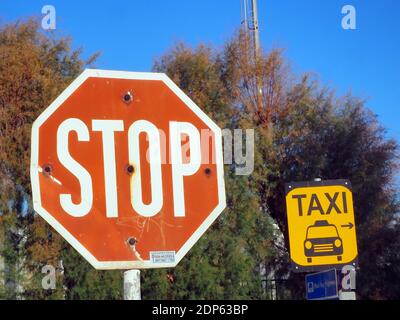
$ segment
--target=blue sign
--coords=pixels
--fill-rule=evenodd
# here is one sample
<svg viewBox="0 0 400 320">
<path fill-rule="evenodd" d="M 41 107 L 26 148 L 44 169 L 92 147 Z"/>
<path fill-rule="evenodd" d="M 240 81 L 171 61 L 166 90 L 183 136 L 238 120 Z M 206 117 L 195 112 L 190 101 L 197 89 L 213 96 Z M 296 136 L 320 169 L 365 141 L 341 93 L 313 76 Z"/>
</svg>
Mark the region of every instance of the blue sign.
<svg viewBox="0 0 400 320">
<path fill-rule="evenodd" d="M 312 274 L 306 275 L 306 290 L 307 300 L 320 300 L 337 299 L 338 297 L 337 277 L 336 270 L 335 269 Z"/>
</svg>

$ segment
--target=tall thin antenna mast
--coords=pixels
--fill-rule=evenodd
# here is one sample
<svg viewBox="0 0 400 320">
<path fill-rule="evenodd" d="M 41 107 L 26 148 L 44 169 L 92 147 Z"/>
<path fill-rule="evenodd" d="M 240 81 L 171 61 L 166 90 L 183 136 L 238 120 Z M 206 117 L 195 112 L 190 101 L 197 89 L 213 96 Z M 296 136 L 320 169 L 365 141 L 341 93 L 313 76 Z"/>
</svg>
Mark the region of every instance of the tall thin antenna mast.
<svg viewBox="0 0 400 320">
<path fill-rule="evenodd" d="M 257 0 L 241 0 L 241 8 L 242 20 L 241 22 L 244 26 L 245 31 L 250 34 L 254 45 L 254 56 L 257 61 L 260 56 L 261 52 L 260 51 L 260 43 L 259 30 L 258 13 Z"/>
<path fill-rule="evenodd" d="M 255 52 L 255 57 L 257 61 L 260 56 L 260 45 L 259 30 L 258 15 L 257 0 L 252 0 L 252 15 L 253 29 L 253 33 Z"/>
<path fill-rule="evenodd" d="M 248 29 L 248 25 L 247 8 L 247 0 L 241 0 L 241 24 L 244 25 L 245 30 L 247 31 Z"/>
<path fill-rule="evenodd" d="M 260 61 L 261 55 L 261 49 L 259 33 L 258 10 L 257 4 L 257 0 L 241 0 L 242 22 L 241 22 L 244 26 L 244 31 L 249 35 L 253 45 L 249 47 L 255 52 L 253 52 L 255 67 L 256 65 L 255 73 L 256 79 L 256 88 L 257 92 L 256 95 L 256 99 L 257 109 L 260 111 L 262 107 L 263 94 L 262 93 L 262 81 L 259 76 L 257 67 Z"/>
</svg>

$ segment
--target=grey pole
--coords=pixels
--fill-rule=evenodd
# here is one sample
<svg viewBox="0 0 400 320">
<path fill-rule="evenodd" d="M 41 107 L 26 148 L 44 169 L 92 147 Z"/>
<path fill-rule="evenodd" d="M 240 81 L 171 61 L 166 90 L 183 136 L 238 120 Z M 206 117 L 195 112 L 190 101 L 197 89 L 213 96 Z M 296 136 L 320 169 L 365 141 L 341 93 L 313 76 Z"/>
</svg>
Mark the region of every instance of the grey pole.
<svg viewBox="0 0 400 320">
<path fill-rule="evenodd" d="M 252 30 L 254 49 L 254 56 L 255 66 L 257 66 L 260 60 L 261 54 L 260 43 L 259 30 L 258 13 L 257 0 L 252 0 L 251 4 L 252 18 L 253 27 Z M 258 70 L 256 70 L 256 79 L 257 101 L 257 108 L 260 112 L 261 111 L 262 105 L 262 88 L 260 76 L 258 73 Z"/>
<path fill-rule="evenodd" d="M 246 33 L 251 32 L 251 37 L 254 44 L 254 50 L 253 54 L 256 61 L 260 58 L 261 50 L 259 32 L 259 26 L 258 13 L 257 0 L 246 0 L 242 0 L 242 9 L 241 7 L 242 15 L 242 20 L 241 22 L 244 26 Z M 251 8 L 250 5 L 250 1 L 251 1 Z"/>
<path fill-rule="evenodd" d="M 339 293 L 339 300 L 356 300 L 356 293 L 353 291 L 349 292 L 345 292 L 341 291 Z"/>
<path fill-rule="evenodd" d="M 124 300 L 141 300 L 140 276 L 140 270 L 129 270 L 124 272 L 124 281 L 123 285 L 124 295 Z M 138 257 L 135 247 L 138 240 L 134 237 L 129 237 L 127 240 L 127 244 L 130 248 L 135 256 L 140 259 L 140 254 Z"/>
<path fill-rule="evenodd" d="M 124 272 L 124 281 L 123 285 L 124 293 L 124 300 L 141 300 L 140 278 L 140 270 L 129 270 Z"/>
<path fill-rule="evenodd" d="M 253 24 L 254 28 L 253 33 L 255 49 L 255 56 L 256 62 L 260 56 L 260 43 L 259 30 L 258 13 L 257 0 L 252 0 L 252 10 L 253 18 L 252 16 L 253 22 Z"/>
</svg>

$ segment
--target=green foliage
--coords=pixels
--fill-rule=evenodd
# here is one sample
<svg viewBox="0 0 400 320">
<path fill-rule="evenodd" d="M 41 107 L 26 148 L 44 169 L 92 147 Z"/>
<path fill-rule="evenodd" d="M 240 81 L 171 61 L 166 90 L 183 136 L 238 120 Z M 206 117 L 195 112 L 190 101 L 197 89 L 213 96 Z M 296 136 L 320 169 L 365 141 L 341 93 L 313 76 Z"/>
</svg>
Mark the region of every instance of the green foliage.
<svg viewBox="0 0 400 320">
<path fill-rule="evenodd" d="M 82 258 L 74 249 L 67 245 L 61 256 L 64 268 L 63 283 L 65 287 L 65 298 L 75 300 L 86 300 L 90 299 L 103 300 L 123 299 L 123 294 L 122 288 L 123 284 L 123 273 L 120 271 L 99 271 L 95 269 L 85 261 Z"/>
<path fill-rule="evenodd" d="M 52 232 L 51 228 L 32 211 L 29 167 L 30 169 L 30 144 L 31 124 L 38 116 L 82 70 L 86 63 L 80 58 L 80 51 L 71 51 L 69 39 L 55 39 L 42 34 L 37 21 L 30 20 L 3 26 L 0 30 L 0 223 L 2 235 L 0 245 L 1 250 L 0 255 L 4 260 L 6 270 L 5 275 L 4 295 L 9 298 L 24 298 L 31 299 L 63 297 L 63 286 L 59 283 L 57 290 L 47 292 L 42 289 L 41 280 L 44 275 L 40 271 L 46 263 L 57 267 L 64 242 L 58 234 Z M 78 266 L 83 259 L 79 257 L 76 262 Z"/>
<path fill-rule="evenodd" d="M 143 278 L 143 297 L 151 299 L 256 299 L 262 297 L 261 287 L 261 279 L 258 272 L 260 263 L 264 263 L 271 251 L 266 245 L 271 233 L 271 222 L 266 214 L 259 210 L 256 186 L 251 178 L 236 176 L 234 172 L 234 166 L 226 166 L 225 175 L 228 207 L 212 226 L 175 269 L 162 271 L 145 271 Z M 213 57 L 211 49 L 201 46 L 194 51 L 181 44 L 155 63 L 155 71 L 167 73 L 174 82 L 188 94 L 199 106 L 223 128 L 236 128 L 234 113 L 238 112 L 232 107 L 233 101 L 229 96 L 222 80 L 224 70 L 221 58 L 217 56 Z"/>
<path fill-rule="evenodd" d="M 288 93 L 287 103 L 284 109 L 279 111 L 273 124 L 274 130 L 274 148 L 267 158 L 272 174 L 260 183 L 270 186 L 271 192 L 261 194 L 264 207 L 268 208 L 287 238 L 286 221 L 284 210 L 284 183 L 290 181 L 306 181 L 319 177 L 325 179 L 347 178 L 351 180 L 353 188 L 358 238 L 360 268 L 358 275 L 361 283 L 359 293 L 360 298 L 377 298 L 383 289 L 368 285 L 372 279 L 381 279 L 381 273 L 398 268 L 396 263 L 391 263 L 384 267 L 377 262 L 385 255 L 393 262 L 398 254 L 394 251 L 387 252 L 393 247 L 391 240 L 387 244 L 389 249 L 371 254 L 374 247 L 383 245 L 383 239 L 388 240 L 390 234 L 393 238 L 400 231 L 396 216 L 399 209 L 393 178 L 397 167 L 397 154 L 398 146 L 396 142 L 385 138 L 385 131 L 379 124 L 375 115 L 365 108 L 364 102 L 350 96 L 337 99 L 326 89 L 319 89 L 315 83 L 305 78 Z M 293 287 L 293 291 L 304 283 L 302 277 L 293 275 L 291 283 Z"/>
</svg>

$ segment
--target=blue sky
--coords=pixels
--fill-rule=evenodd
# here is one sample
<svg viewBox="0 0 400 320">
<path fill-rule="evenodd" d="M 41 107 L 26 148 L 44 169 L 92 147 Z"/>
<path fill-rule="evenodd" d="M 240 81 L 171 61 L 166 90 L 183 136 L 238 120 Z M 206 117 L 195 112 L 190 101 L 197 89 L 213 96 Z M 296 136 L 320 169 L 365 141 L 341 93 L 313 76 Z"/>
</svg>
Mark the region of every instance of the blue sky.
<svg viewBox="0 0 400 320">
<path fill-rule="evenodd" d="M 262 44 L 265 50 L 277 47 L 285 48 L 285 54 L 296 74 L 311 72 L 318 74 L 322 83 L 336 89 L 340 95 L 349 91 L 362 98 L 368 99 L 367 105 L 378 115 L 381 122 L 388 130 L 388 136 L 400 140 L 400 129 L 397 124 L 400 117 L 400 109 L 398 104 L 400 64 L 400 0 L 258 0 L 261 38 Z M 150 71 L 154 60 L 163 54 L 178 41 L 184 41 L 194 46 L 200 43 L 206 43 L 220 49 L 240 25 L 240 0 L 170 0 L 136 1 L 118 0 L 78 1 L 0 0 L 0 24 L 32 16 L 40 16 L 43 5 L 50 4 L 56 8 L 57 18 L 57 35 L 72 35 L 74 47 L 83 46 L 86 55 L 100 50 L 102 54 L 96 65 L 98 68 L 138 71 Z M 357 11 L 357 30 L 343 30 L 341 26 L 342 7 L 347 4 L 353 5 Z"/>
</svg>

